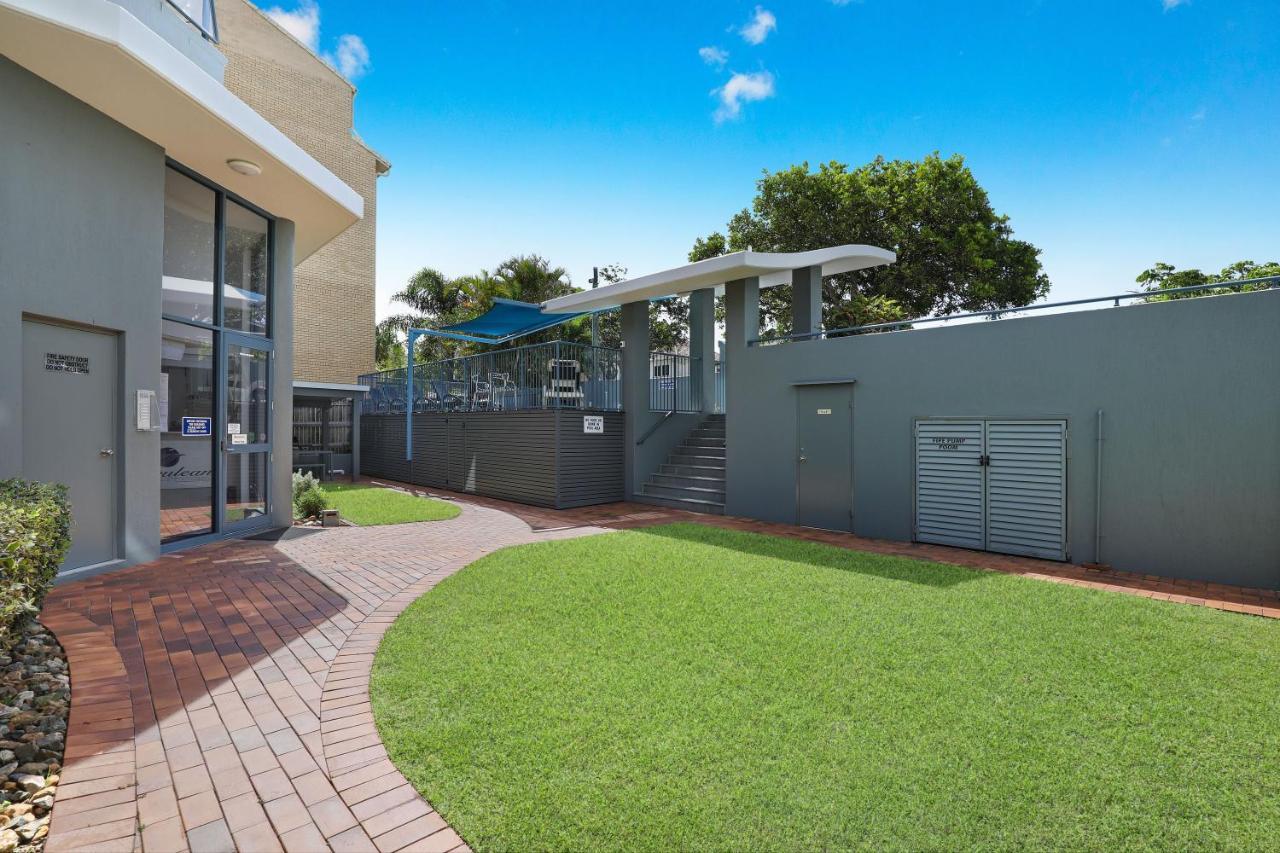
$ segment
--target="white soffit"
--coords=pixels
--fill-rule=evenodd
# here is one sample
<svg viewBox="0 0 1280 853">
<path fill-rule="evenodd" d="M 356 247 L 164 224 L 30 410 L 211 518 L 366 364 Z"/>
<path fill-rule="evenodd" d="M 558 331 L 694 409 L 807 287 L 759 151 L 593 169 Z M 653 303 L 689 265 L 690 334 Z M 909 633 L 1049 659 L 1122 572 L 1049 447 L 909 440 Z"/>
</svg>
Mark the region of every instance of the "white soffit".
<svg viewBox="0 0 1280 853">
<path fill-rule="evenodd" d="M 178 50 L 120 6 L 105 0 L 0 0 L 0 53 L 16 63 L 163 148 L 168 156 L 274 215 L 295 222 L 294 261 L 299 263 L 363 216 L 363 198 Z M 226 164 L 232 157 L 260 164 L 263 173 L 250 177 L 233 172 Z"/>
<path fill-rule="evenodd" d="M 791 283 L 791 270 L 820 265 L 825 276 L 894 263 L 897 257 L 893 251 L 866 245 L 844 245 L 802 252 L 778 253 L 744 251 L 708 259 L 594 289 L 585 290 L 550 300 L 542 306 L 546 312 L 590 311 L 616 307 L 622 304 L 664 298 L 700 289 L 722 286 L 725 282 L 759 276 L 761 288 Z"/>
</svg>

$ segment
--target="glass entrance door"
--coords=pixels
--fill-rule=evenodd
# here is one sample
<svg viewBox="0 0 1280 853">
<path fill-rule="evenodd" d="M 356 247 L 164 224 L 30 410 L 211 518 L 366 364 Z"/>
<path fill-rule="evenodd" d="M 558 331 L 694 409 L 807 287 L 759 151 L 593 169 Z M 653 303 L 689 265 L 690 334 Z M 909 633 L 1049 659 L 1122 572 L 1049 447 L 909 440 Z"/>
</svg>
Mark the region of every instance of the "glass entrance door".
<svg viewBox="0 0 1280 853">
<path fill-rule="evenodd" d="M 272 437 L 270 433 L 271 398 L 269 383 L 273 354 L 270 342 L 259 338 L 225 332 L 222 385 L 225 395 L 222 441 L 223 475 L 221 479 L 220 512 L 224 529 L 229 530 L 250 526 L 262 520 L 269 510 L 268 484 Z"/>
</svg>

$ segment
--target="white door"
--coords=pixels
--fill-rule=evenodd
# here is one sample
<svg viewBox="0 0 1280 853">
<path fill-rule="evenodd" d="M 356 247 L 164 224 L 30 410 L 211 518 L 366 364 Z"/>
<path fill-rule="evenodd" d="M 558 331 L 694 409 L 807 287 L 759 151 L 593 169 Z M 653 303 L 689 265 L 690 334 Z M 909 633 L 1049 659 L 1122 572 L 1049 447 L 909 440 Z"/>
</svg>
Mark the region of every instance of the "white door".
<svg viewBox="0 0 1280 853">
<path fill-rule="evenodd" d="M 916 423 L 916 476 L 915 481 L 916 537 L 917 541 L 978 549 L 985 548 L 984 423 L 980 420 L 923 420 Z"/>
<path fill-rule="evenodd" d="M 1065 515 L 1066 423 L 1062 421 L 993 421 L 987 421 L 987 548 L 992 551 L 1059 560 L 1065 559 Z"/>
<path fill-rule="evenodd" d="M 1059 560 L 1066 560 L 1066 421 L 1056 420 L 935 419 L 916 422 L 915 528 L 917 541 Z"/>
<path fill-rule="evenodd" d="M 64 570 L 110 561 L 117 556 L 116 483 L 118 474 L 117 337 L 112 335 L 27 320 L 23 322 L 23 406 L 22 473 L 28 479 L 67 484 L 72 512 L 71 546 L 63 565 Z"/>
</svg>

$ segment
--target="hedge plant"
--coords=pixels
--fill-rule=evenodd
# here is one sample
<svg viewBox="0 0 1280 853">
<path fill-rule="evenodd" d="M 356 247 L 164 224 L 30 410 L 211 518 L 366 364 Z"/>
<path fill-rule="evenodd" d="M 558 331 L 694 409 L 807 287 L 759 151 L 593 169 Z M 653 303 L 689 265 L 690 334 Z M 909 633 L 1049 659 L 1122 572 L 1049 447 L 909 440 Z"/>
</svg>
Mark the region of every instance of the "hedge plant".
<svg viewBox="0 0 1280 853">
<path fill-rule="evenodd" d="M 17 479 L 0 480 L 0 645 L 5 645 L 11 630 L 39 609 L 69 548 L 71 513 L 65 486 Z"/>
</svg>

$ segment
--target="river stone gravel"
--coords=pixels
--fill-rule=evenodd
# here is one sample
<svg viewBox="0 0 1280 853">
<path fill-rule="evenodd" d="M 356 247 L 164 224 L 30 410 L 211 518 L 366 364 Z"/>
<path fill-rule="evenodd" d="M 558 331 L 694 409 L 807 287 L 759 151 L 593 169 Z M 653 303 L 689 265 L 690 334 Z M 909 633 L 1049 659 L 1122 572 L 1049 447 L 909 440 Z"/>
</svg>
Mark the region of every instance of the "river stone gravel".
<svg viewBox="0 0 1280 853">
<path fill-rule="evenodd" d="M 10 633 L 8 645 L 0 649 L 0 830 L 0 853 L 37 853 L 43 849 L 48 832 L 64 751 L 70 693 L 68 669 L 65 654 L 54 636 L 35 620 Z"/>
</svg>

